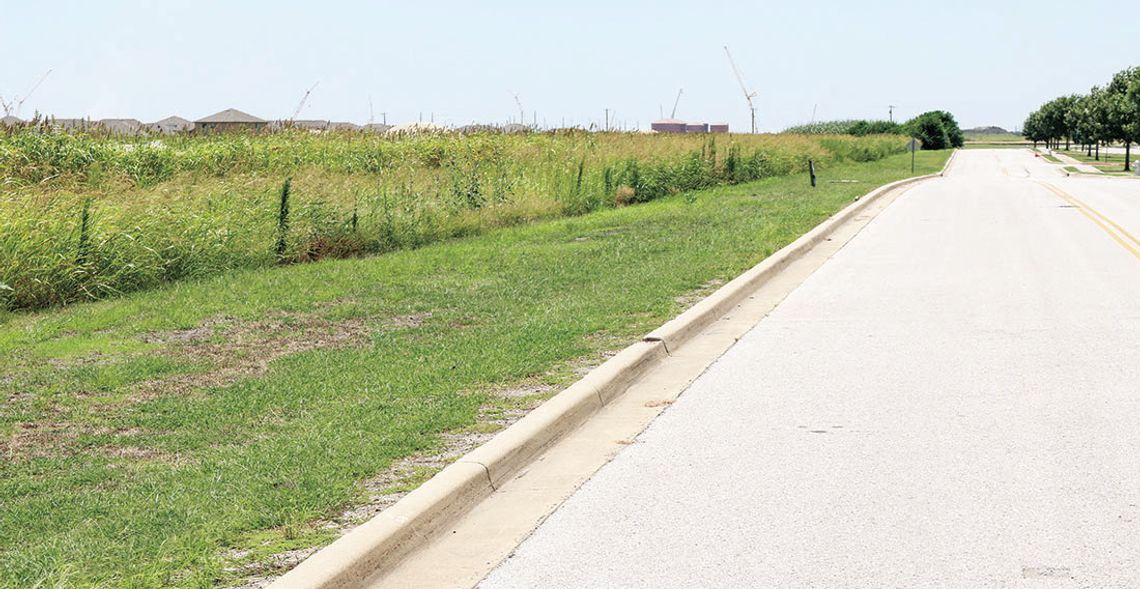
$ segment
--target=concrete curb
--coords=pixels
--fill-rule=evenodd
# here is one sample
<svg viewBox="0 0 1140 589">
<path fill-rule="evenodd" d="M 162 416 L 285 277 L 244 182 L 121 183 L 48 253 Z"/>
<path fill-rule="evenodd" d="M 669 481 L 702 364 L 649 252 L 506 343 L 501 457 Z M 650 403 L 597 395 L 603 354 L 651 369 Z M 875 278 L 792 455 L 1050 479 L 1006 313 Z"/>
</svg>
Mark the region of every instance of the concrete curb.
<svg viewBox="0 0 1140 589">
<path fill-rule="evenodd" d="M 941 172 L 895 182 L 881 187 L 864 196 L 673 319 L 625 349 L 479 447 L 447 467 L 392 506 L 302 562 L 271 585 L 272 589 L 337 589 L 356 586 L 381 569 L 381 564 L 398 559 L 492 492 L 546 449 L 618 396 L 669 353 L 740 303 L 750 292 L 826 238 L 837 227 L 859 213 L 878 198 L 895 189 L 945 174 L 957 153 L 953 153 Z"/>
<path fill-rule="evenodd" d="M 653 331 L 645 337 L 645 341 L 659 341 L 665 344 L 667 350 L 674 350 L 737 305 L 762 284 L 788 265 L 798 259 L 833 232 L 835 228 L 853 218 L 881 196 L 901 187 L 944 175 L 956 155 L 957 150 L 950 155 L 941 172 L 897 181 L 883 186 L 860 198 L 797 239 L 725 285 L 684 312 Z"/>
</svg>

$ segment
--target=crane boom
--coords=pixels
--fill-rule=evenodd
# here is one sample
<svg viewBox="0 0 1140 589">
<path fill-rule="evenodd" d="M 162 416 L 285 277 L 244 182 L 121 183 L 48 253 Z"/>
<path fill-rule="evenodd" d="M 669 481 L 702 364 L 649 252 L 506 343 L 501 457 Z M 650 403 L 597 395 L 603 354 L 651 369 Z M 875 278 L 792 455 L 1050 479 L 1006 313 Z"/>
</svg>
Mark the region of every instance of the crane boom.
<svg viewBox="0 0 1140 589">
<path fill-rule="evenodd" d="M 319 81 L 311 86 L 305 93 L 292 114 L 288 120 L 293 121 L 301 112 L 308 100 L 313 90 L 319 85 Z"/>
<path fill-rule="evenodd" d="M 751 132 L 756 134 L 755 109 L 752 99 L 757 95 L 757 92 L 749 92 L 743 78 L 736 65 L 728 46 L 724 46 L 725 52 L 731 67 L 745 97 L 749 108 L 751 119 Z"/>
<path fill-rule="evenodd" d="M 5 103 L 0 99 L 5 115 L 12 114 L 17 117 L 23 104 L 40 86 L 52 72 L 54 70 L 50 69 L 45 72 L 23 97 L 14 96 L 12 101 Z"/>
<path fill-rule="evenodd" d="M 671 118 L 675 119 L 676 115 L 677 108 L 679 103 L 679 101 L 683 92 L 683 87 L 678 91 L 673 108 L 671 112 Z"/>
<path fill-rule="evenodd" d="M 520 114 L 519 124 L 525 125 L 525 111 L 522 104 L 520 99 L 517 93 L 512 93 Z"/>
</svg>

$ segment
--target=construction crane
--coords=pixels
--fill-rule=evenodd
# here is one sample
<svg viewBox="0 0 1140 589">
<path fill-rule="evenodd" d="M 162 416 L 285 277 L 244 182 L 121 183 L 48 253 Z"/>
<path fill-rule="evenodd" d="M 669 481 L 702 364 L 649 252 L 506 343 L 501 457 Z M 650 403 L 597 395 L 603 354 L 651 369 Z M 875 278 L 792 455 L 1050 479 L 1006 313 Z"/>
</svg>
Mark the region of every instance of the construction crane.
<svg viewBox="0 0 1140 589">
<path fill-rule="evenodd" d="M 512 93 L 520 114 L 519 125 L 525 125 L 525 112 L 523 106 L 519 97 L 517 93 Z"/>
<path fill-rule="evenodd" d="M 747 102 L 750 113 L 751 121 L 751 131 L 754 135 L 756 132 L 755 108 L 752 99 L 757 96 L 757 92 L 749 92 L 743 78 L 738 69 L 727 46 L 723 46 L 735 76 L 743 92 Z"/>
<path fill-rule="evenodd" d="M 683 88 L 678 91 L 673 108 L 671 114 L 670 118 L 675 120 L 678 105 L 680 99 L 683 92 Z"/>
<path fill-rule="evenodd" d="M 299 115 L 306 104 L 313 90 L 319 85 L 319 81 L 311 86 L 305 93 L 292 114 L 287 121 L 293 121 Z"/>
<path fill-rule="evenodd" d="M 18 117 L 23 104 L 40 86 L 52 72 L 53 70 L 49 68 L 39 79 L 23 97 L 18 96 L 14 96 L 12 102 L 7 102 L 0 98 L 0 108 L 3 109 L 5 116 L 12 115 Z"/>
</svg>

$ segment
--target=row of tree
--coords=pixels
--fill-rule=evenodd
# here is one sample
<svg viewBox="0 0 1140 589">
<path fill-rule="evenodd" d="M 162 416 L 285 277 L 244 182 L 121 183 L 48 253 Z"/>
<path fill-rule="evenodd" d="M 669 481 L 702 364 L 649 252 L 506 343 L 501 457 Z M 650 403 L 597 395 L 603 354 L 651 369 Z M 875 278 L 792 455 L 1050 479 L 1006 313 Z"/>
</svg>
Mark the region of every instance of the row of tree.
<svg viewBox="0 0 1140 589">
<path fill-rule="evenodd" d="M 1130 170 L 1131 144 L 1140 141 L 1140 66 L 1118 72 L 1106 86 L 1093 87 L 1089 94 L 1062 96 L 1051 100 L 1029 115 L 1024 124 L 1023 135 L 1036 144 L 1043 141 L 1049 148 L 1058 148 L 1063 141 L 1067 150 L 1073 142 L 1081 146 L 1092 157 L 1095 149 L 1096 159 L 1100 159 L 1099 146 L 1122 143 L 1126 146 L 1125 170 Z"/>
<path fill-rule="evenodd" d="M 859 136 L 879 134 L 890 134 L 905 135 L 921 139 L 922 149 L 935 150 L 964 146 L 964 135 L 953 115 L 946 111 L 939 110 L 926 112 L 904 123 L 878 120 L 845 120 L 816 122 L 787 128 L 784 133 L 809 134 L 845 134 Z"/>
</svg>

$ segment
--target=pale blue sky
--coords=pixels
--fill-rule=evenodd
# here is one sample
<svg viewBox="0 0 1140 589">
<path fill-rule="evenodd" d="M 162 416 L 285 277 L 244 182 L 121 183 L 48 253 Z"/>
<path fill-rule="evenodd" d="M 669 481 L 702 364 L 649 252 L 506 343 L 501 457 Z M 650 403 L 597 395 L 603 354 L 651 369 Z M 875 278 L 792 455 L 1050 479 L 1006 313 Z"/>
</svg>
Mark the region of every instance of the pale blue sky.
<svg viewBox="0 0 1140 589">
<path fill-rule="evenodd" d="M 938 107 L 954 112 L 965 127 L 992 124 L 1015 128 L 1040 102 L 1062 93 L 1084 91 L 1127 66 L 1140 65 L 1139 15 L 1124 2 L 1022 0 L 747 2 L 721 1 L 430 2 L 169 0 L 32 1 L 0 0 L 0 97 L 22 94 L 48 67 L 55 71 L 24 105 L 22 116 L 37 110 L 63 117 L 135 117 L 147 122 L 174 114 L 194 119 L 231 106 L 268 119 L 288 117 L 308 87 L 320 81 L 301 117 L 368 122 L 371 96 L 378 122 L 385 111 L 391 124 L 434 114 L 440 122 L 502 121 L 519 115 L 511 93 L 518 93 L 526 110 L 549 124 L 601 122 L 608 106 L 618 121 L 647 127 L 663 105 L 667 116 L 678 88 L 684 87 L 678 118 L 730 122 L 736 131 L 747 128 L 747 108 L 721 47 L 729 45 L 749 85 L 757 91 L 758 123 L 762 130 L 776 130 L 810 119 L 817 103 L 817 119 L 887 116 L 887 104 L 897 104 L 896 119 Z"/>
</svg>

